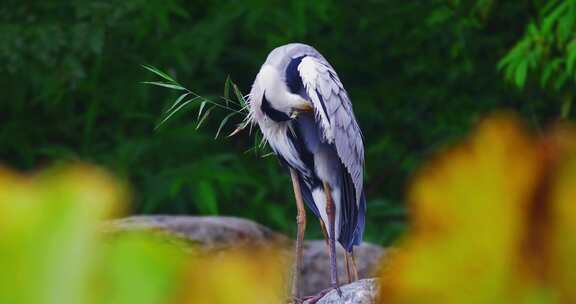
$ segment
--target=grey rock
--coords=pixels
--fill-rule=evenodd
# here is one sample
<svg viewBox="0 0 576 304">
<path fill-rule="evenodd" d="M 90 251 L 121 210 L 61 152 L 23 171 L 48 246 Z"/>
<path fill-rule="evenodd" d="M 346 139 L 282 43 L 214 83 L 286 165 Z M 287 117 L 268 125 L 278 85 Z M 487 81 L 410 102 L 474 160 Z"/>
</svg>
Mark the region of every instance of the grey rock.
<svg viewBox="0 0 576 304">
<path fill-rule="evenodd" d="M 277 233 L 266 227 L 249 220 L 234 217 L 216 216 L 182 216 L 160 215 L 153 215 L 149 216 L 135 216 L 109 221 L 104 226 L 104 231 L 110 233 L 120 233 L 130 231 L 150 231 L 172 235 L 198 245 L 201 248 L 207 250 L 219 250 L 234 247 L 254 245 L 289 244 L 288 238 L 281 234 Z"/>
<path fill-rule="evenodd" d="M 304 258 L 303 267 L 301 271 L 302 278 L 300 288 L 302 295 L 313 295 L 329 287 L 330 278 L 329 269 L 329 259 L 327 247 L 324 240 L 316 240 L 314 241 L 305 241 L 304 250 Z M 365 242 L 354 249 L 359 277 L 361 279 L 376 276 L 375 272 L 378 268 L 379 262 L 385 255 L 385 251 L 382 247 Z M 340 246 L 337 246 L 337 253 L 338 271 L 340 283 L 344 284 L 348 282 L 345 268 L 344 251 Z"/>
<path fill-rule="evenodd" d="M 376 302 L 378 286 L 376 279 L 372 278 L 373 279 L 363 279 L 341 287 L 342 297 L 339 296 L 336 290 L 332 290 L 315 303 L 320 304 L 372 304 Z"/>
<path fill-rule="evenodd" d="M 133 231 L 149 231 L 157 234 L 174 236 L 179 239 L 199 246 L 195 247 L 209 252 L 225 250 L 231 248 L 247 246 L 274 246 L 285 248 L 285 252 L 288 257 L 293 257 L 293 243 L 289 238 L 266 227 L 249 220 L 234 217 L 216 216 L 188 216 L 151 215 L 147 216 L 134 216 L 110 221 L 104 224 L 103 230 L 111 235 L 115 234 Z M 312 240 L 304 242 L 304 258 L 301 274 L 300 287 L 301 295 L 313 295 L 329 287 L 329 260 L 327 248 L 324 240 Z M 381 258 L 385 255 L 385 251 L 382 247 L 368 243 L 364 243 L 354 249 L 360 279 L 374 276 Z M 344 259 L 344 252 L 341 247 L 337 246 L 339 277 L 341 285 L 347 283 L 347 278 Z"/>
</svg>

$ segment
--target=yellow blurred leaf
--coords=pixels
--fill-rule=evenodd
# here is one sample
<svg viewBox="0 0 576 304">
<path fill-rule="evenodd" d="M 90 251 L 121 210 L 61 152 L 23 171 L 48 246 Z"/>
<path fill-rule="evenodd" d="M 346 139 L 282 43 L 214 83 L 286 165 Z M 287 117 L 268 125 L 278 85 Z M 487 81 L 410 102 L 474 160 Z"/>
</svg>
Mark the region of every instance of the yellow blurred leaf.
<svg viewBox="0 0 576 304">
<path fill-rule="evenodd" d="M 167 303 L 173 298 L 182 282 L 185 263 L 187 257 L 181 247 L 185 245 L 169 241 L 163 236 L 154 236 L 146 233 L 128 232 L 116 236 L 105 244 L 96 282 L 99 288 L 94 291 L 99 291 L 98 298 L 100 303 L 129 304 L 135 303 L 142 304 L 156 304 Z"/>
<path fill-rule="evenodd" d="M 282 303 L 286 299 L 284 293 L 287 260 L 277 251 L 252 248 L 248 251 L 214 254 L 199 254 L 181 240 L 167 233 L 123 232 L 105 234 L 101 221 L 125 208 L 126 193 L 117 181 L 99 169 L 83 164 L 49 170 L 34 176 L 21 175 L 0 168 L 0 268 L 3 274 L 0 278 L 0 303 L 31 304 L 97 304 L 101 303 L 122 304 L 211 303 Z"/>
<path fill-rule="evenodd" d="M 549 185 L 550 161 L 541 141 L 529 136 L 515 117 L 505 114 L 500 114 L 483 121 L 467 142 L 440 155 L 421 171 L 414 181 L 409 193 L 412 221 L 412 227 L 400 249 L 387 264 L 382 277 L 380 296 L 381 303 L 556 303 L 554 289 L 545 280 L 548 240 L 549 231 L 546 227 L 547 220 L 545 212 L 549 207 L 546 189 Z M 560 243 L 565 244 L 563 235 Z"/>
<path fill-rule="evenodd" d="M 181 294 L 174 303 L 189 303 L 232 304 L 240 303 L 263 304 L 286 303 L 287 296 L 285 292 L 287 285 L 285 281 L 287 277 L 286 266 L 288 261 L 280 253 L 274 250 L 253 248 L 249 250 L 238 250 L 196 260 L 189 265 L 188 272 Z"/>
<path fill-rule="evenodd" d="M 551 146 L 555 155 L 555 161 L 553 165 L 557 172 L 553 179 L 554 183 L 550 192 L 553 205 L 550 217 L 555 220 L 552 225 L 550 257 L 552 284 L 558 288 L 560 303 L 576 303 L 576 290 L 575 286 L 576 280 L 576 128 L 569 126 L 562 126 L 553 133 Z"/>
<path fill-rule="evenodd" d="M 0 170 L 0 251 L 2 255 L 0 259 L 0 267 L 5 275 L 0 276 L 0 303 L 71 303 L 87 303 L 89 296 L 89 273 L 98 235 L 98 222 L 111 214 L 124 198 L 125 193 L 110 176 L 98 169 L 83 164 L 65 169 L 57 169 L 33 176 L 24 176 L 13 173 L 5 169 Z"/>
</svg>

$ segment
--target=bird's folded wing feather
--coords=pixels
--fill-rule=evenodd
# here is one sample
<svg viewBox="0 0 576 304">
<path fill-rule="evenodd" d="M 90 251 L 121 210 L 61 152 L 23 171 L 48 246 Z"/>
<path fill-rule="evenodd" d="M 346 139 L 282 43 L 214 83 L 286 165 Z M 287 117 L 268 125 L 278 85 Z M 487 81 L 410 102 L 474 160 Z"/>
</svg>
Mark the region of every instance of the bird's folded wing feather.
<svg viewBox="0 0 576 304">
<path fill-rule="evenodd" d="M 356 203 L 359 203 L 363 185 L 364 148 L 361 131 L 354 116 L 351 103 L 344 88 L 335 71 L 325 59 L 312 56 L 305 56 L 297 68 L 299 72 L 303 85 L 310 100 L 314 107 L 316 120 L 322 129 L 324 140 L 330 144 L 334 143 L 339 157 L 351 176 L 356 190 Z"/>
</svg>

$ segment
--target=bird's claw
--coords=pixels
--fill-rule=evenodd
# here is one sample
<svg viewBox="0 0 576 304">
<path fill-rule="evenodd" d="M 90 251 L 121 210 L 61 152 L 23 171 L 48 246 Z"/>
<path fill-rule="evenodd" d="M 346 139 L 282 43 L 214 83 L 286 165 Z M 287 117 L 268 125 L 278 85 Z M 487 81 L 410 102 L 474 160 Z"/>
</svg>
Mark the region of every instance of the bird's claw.
<svg viewBox="0 0 576 304">
<path fill-rule="evenodd" d="M 341 298 L 343 295 L 342 291 L 341 291 L 340 287 L 335 287 L 335 291 L 336 290 L 339 297 Z"/>
<path fill-rule="evenodd" d="M 302 304 L 304 303 L 304 299 L 303 299 L 296 297 L 291 297 L 287 299 L 287 304 Z"/>
<path fill-rule="evenodd" d="M 332 287 L 323 290 L 316 294 L 311 296 L 307 296 L 302 299 L 304 301 L 301 303 L 310 304 L 315 304 L 327 294 L 331 291 L 335 289 L 340 297 L 342 297 L 342 292 L 340 288 L 338 287 Z"/>
</svg>

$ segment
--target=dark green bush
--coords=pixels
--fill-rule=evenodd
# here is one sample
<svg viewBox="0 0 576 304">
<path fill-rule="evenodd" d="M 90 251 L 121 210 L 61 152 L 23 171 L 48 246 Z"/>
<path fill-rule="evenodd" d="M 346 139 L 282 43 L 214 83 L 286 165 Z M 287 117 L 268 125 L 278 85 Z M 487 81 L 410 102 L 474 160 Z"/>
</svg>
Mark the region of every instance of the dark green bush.
<svg viewBox="0 0 576 304">
<path fill-rule="evenodd" d="M 295 210 L 289 181 L 273 157 L 265 158 L 246 152 L 253 144 L 247 134 L 230 139 L 212 140 L 219 120 L 209 120 L 197 131 L 195 111 L 184 111 L 157 132 L 153 131 L 160 114 L 177 95 L 139 83 L 153 78 L 140 64 L 151 64 L 174 75 L 188 87 L 207 97 L 220 95 L 228 74 L 246 93 L 266 54 L 274 47 L 288 42 L 301 41 L 315 46 L 332 62 L 350 93 L 366 142 L 366 186 L 369 204 L 367 240 L 389 243 L 404 227 L 403 186 L 415 167 L 437 147 L 460 137 L 479 116 L 496 108 L 513 108 L 524 114 L 535 128 L 558 115 L 559 107 L 550 101 L 560 99 L 560 93 L 543 91 L 527 84 L 521 92 L 507 84 L 496 65 L 522 36 L 527 22 L 538 18 L 544 4 L 506 1 L 364 1 L 360 2 L 310 1 L 157 1 L 84 1 L 5 1 L 0 10 L 0 81 L 3 95 L 0 104 L 0 160 L 16 168 L 31 169 L 61 160 L 82 159 L 106 166 L 132 183 L 136 193 L 136 213 L 228 214 L 251 218 L 277 229 L 289 232 L 294 229 Z M 319 229 L 309 229 L 311 235 L 320 236 Z"/>
</svg>

